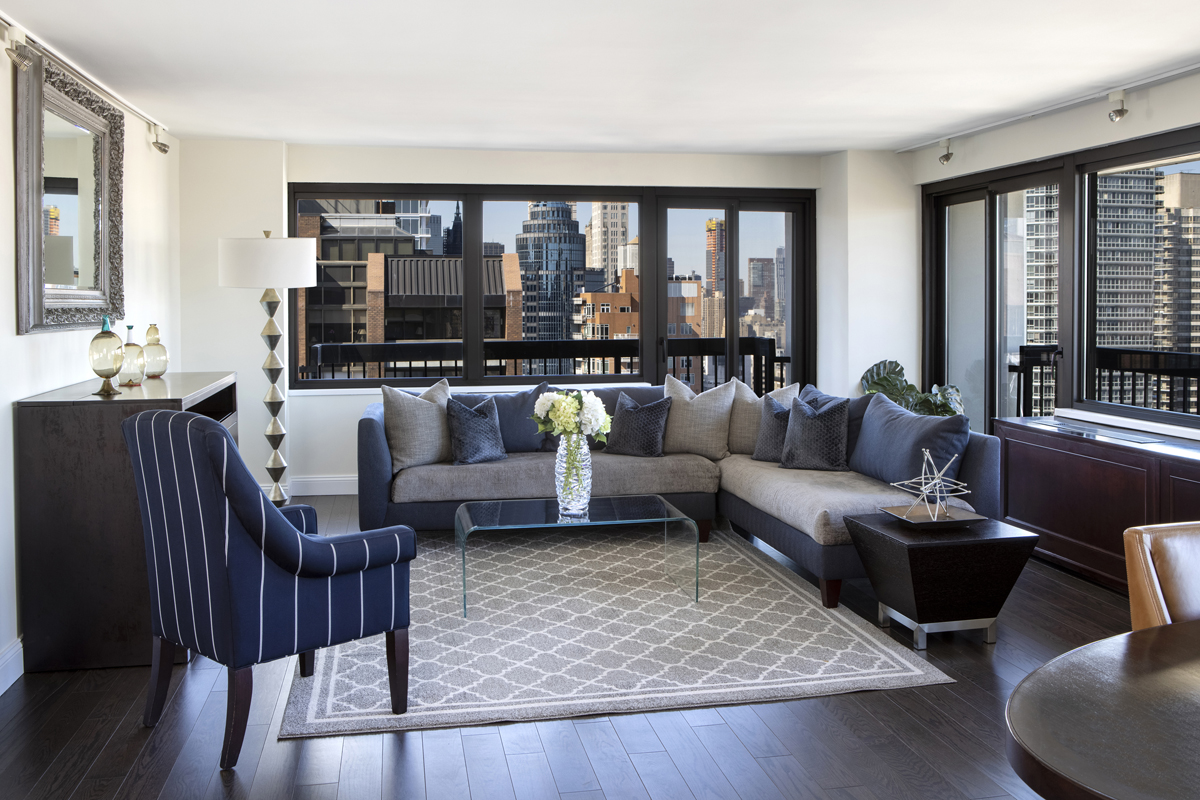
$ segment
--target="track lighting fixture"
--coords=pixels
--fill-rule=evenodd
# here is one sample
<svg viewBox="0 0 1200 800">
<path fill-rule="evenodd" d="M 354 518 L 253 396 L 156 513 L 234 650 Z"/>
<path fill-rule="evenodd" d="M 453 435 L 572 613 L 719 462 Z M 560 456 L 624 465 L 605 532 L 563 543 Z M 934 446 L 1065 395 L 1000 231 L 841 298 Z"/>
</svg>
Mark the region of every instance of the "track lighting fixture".
<svg viewBox="0 0 1200 800">
<path fill-rule="evenodd" d="M 950 139 L 945 139 L 940 142 L 940 146 L 945 147 L 946 152 L 937 158 L 942 165 L 947 165 L 952 159 L 954 154 L 950 149 Z"/>
<path fill-rule="evenodd" d="M 19 33 L 16 29 L 9 27 L 5 27 L 3 32 L 4 36 L 4 40 L 9 44 L 4 51 L 21 72 L 27 71 L 32 66 L 33 62 L 32 58 L 18 50 L 18 46 L 23 43 L 23 35 Z"/>
<path fill-rule="evenodd" d="M 153 128 L 155 136 L 155 141 L 151 144 L 157 151 L 164 155 L 168 154 L 170 148 L 169 144 L 160 141 L 159 138 L 160 127 L 154 124 Z"/>
<path fill-rule="evenodd" d="M 1120 107 L 1116 109 L 1111 110 L 1108 115 L 1109 120 L 1113 122 L 1118 122 L 1128 114 L 1128 110 L 1125 106 L 1125 92 L 1122 90 L 1109 93 L 1108 98 L 1110 102 L 1116 101 L 1120 101 Z"/>
</svg>

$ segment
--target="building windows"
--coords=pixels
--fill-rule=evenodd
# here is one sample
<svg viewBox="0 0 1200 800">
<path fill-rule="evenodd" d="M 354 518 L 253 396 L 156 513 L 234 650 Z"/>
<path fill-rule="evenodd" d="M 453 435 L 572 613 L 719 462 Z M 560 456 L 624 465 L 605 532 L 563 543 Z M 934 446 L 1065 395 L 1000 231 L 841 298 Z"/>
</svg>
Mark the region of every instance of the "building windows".
<svg viewBox="0 0 1200 800">
<path fill-rule="evenodd" d="M 290 236 L 314 238 L 319 261 L 318 286 L 292 292 L 292 388 L 335 388 L 356 385 L 426 385 L 444 377 L 458 384 L 519 383 L 531 376 L 569 376 L 575 381 L 636 378 L 660 383 L 678 351 L 705 354 L 682 365 L 688 375 L 711 382 L 718 373 L 702 367 L 724 362 L 722 354 L 738 348 L 737 338 L 811 339 L 811 329 L 780 336 L 758 330 L 779 308 L 774 302 L 749 331 L 724 328 L 733 305 L 762 300 L 761 295 L 728 292 L 714 295 L 703 288 L 700 271 L 709 269 L 711 256 L 701 251 L 686 270 L 683 251 L 658 264 L 659 254 L 640 251 L 641 236 L 664 242 L 662 189 L 617 187 L 576 191 L 561 187 L 542 187 L 545 193 L 516 201 L 529 187 L 425 185 L 408 186 L 293 184 L 289 188 L 293 213 Z M 782 204 L 805 212 L 795 218 L 812 230 L 813 191 L 745 190 L 715 198 L 718 203 Z M 642 302 L 648 279 L 657 303 L 667 294 L 667 316 Z M 761 376 L 762 370 L 739 359 L 734 374 Z M 779 287 L 797 280 L 768 270 Z M 665 340 L 683 335 L 691 340 L 686 346 Z M 708 234 L 700 220 L 700 242 Z M 797 268 L 811 269 L 807 258 Z"/>
</svg>

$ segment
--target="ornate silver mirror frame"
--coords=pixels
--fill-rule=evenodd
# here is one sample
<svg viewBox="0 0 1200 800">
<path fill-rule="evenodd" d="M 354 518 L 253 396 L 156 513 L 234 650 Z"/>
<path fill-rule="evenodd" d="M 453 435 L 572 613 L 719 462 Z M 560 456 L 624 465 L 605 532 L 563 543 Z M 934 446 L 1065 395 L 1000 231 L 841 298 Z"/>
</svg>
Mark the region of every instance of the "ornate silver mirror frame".
<svg viewBox="0 0 1200 800">
<path fill-rule="evenodd" d="M 17 71 L 16 189 L 18 334 L 97 326 L 105 313 L 117 319 L 124 318 L 122 212 L 124 114 L 30 46 L 18 45 L 18 50 L 34 62 L 26 72 Z M 45 275 L 43 205 L 45 120 L 47 111 L 93 134 L 94 206 L 94 274 L 90 288 L 46 285 Z"/>
</svg>

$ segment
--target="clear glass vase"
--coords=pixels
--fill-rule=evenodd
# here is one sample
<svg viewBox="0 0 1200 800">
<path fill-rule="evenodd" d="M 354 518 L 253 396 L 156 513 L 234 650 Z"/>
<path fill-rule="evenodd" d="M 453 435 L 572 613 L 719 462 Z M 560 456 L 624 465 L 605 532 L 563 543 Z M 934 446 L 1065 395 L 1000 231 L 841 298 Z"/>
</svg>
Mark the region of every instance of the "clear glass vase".
<svg viewBox="0 0 1200 800">
<path fill-rule="evenodd" d="M 583 517 L 587 515 L 591 492 L 592 474 L 592 464 L 586 436 L 582 434 L 562 434 L 560 438 L 555 464 L 555 484 L 560 516 L 567 517 Z"/>
</svg>

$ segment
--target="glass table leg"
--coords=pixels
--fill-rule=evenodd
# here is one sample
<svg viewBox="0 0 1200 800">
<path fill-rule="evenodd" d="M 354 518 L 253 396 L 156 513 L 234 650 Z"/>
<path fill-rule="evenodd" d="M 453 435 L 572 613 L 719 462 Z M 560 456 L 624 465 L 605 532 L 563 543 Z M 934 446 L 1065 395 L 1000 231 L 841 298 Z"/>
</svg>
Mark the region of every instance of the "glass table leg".
<svg viewBox="0 0 1200 800">
<path fill-rule="evenodd" d="M 460 521 L 456 516 L 455 525 L 455 539 L 456 545 L 460 552 L 462 579 L 462 593 L 463 615 L 465 619 L 467 616 L 467 577 L 466 546 L 467 538 L 469 531 L 464 530 Z"/>
<path fill-rule="evenodd" d="M 664 521 L 664 572 L 691 600 L 699 602 L 699 528 L 695 522 L 687 517 Z"/>
</svg>

